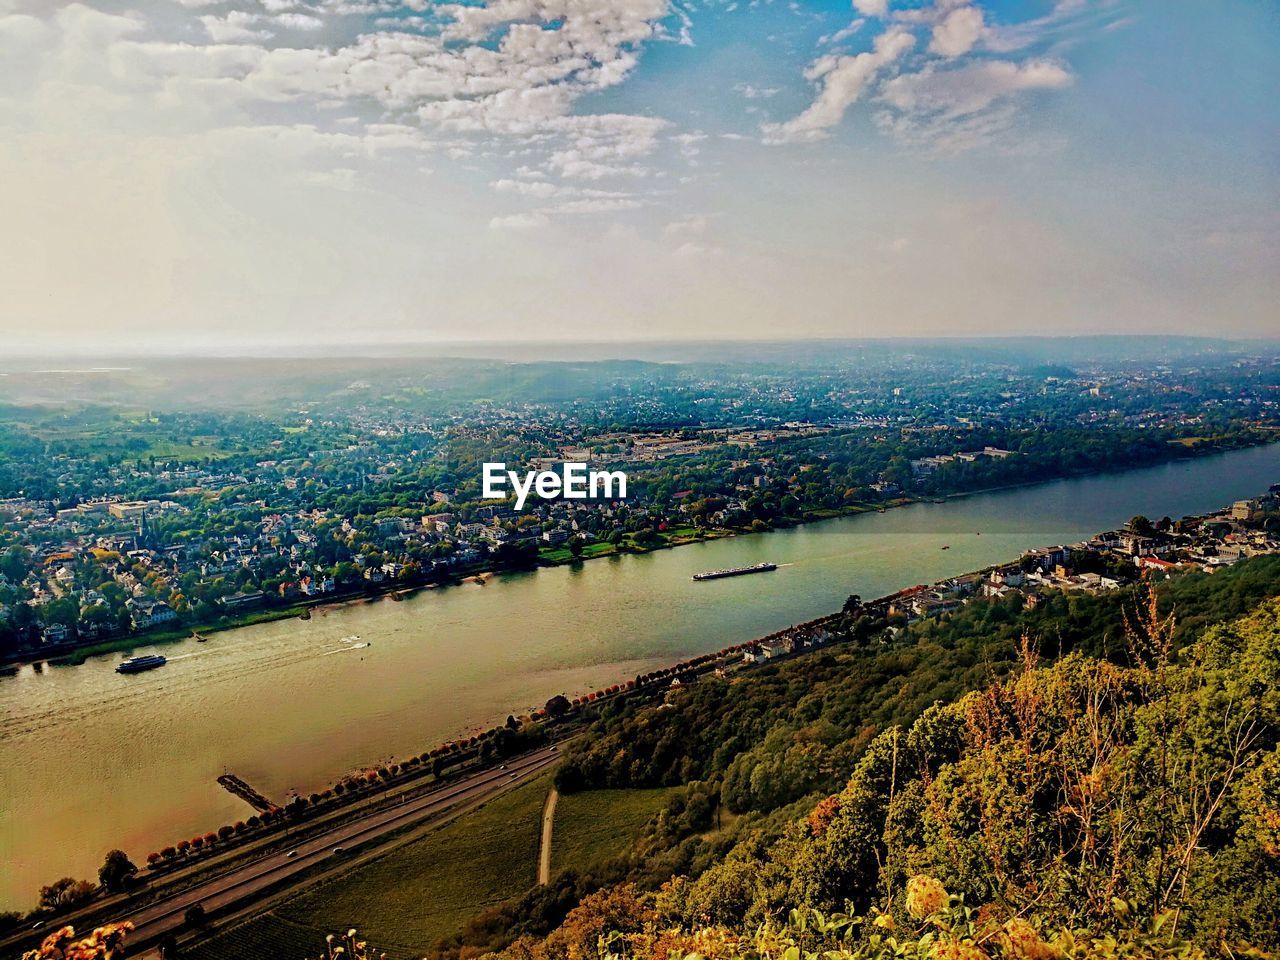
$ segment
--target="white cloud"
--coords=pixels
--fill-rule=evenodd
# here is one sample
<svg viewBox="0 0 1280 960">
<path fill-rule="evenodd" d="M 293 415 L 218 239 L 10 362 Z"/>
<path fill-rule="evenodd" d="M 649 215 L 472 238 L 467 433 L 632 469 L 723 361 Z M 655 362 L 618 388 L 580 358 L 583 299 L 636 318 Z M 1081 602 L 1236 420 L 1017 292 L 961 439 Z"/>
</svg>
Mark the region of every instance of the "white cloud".
<svg viewBox="0 0 1280 960">
<path fill-rule="evenodd" d="M 272 21 L 282 27 L 295 30 L 308 31 L 318 30 L 324 26 L 324 21 L 318 17 L 306 13 L 290 12 L 285 12 L 272 17 Z"/>
<path fill-rule="evenodd" d="M 635 195 L 627 192 L 604 190 L 551 183 L 545 180 L 531 180 L 504 178 L 490 183 L 494 190 L 501 193 L 513 193 L 518 195 L 540 199 L 561 198 L 581 198 L 601 200 L 633 200 Z"/>
<path fill-rule="evenodd" d="M 43 43 L 50 37 L 51 29 L 43 20 L 26 14 L 13 13 L 11 14 L 0 14 L 0 51 L 9 52 L 11 47 L 15 53 L 22 48 L 29 48 Z"/>
<path fill-rule="evenodd" d="M 527 230 L 545 225 L 549 222 L 547 217 L 543 214 L 534 212 L 495 217 L 491 219 L 489 225 L 492 230 Z"/>
<path fill-rule="evenodd" d="M 664 233 L 671 237 L 693 237 L 700 236 L 706 232 L 709 222 L 707 216 L 700 215 L 690 215 L 669 223 L 664 228 Z"/>
<path fill-rule="evenodd" d="M 557 195 L 563 188 L 543 180 L 528 181 L 505 178 L 495 181 L 491 184 L 496 191 L 501 192 L 516 193 L 525 196 L 546 199 Z"/>
<path fill-rule="evenodd" d="M 202 15 L 199 19 L 213 43 L 228 43 L 240 41 L 250 41 L 269 38 L 273 35 L 271 31 L 254 26 L 262 21 L 262 17 L 244 11 L 232 10 L 222 17 L 211 15 Z"/>
<path fill-rule="evenodd" d="M 151 126 L 158 106 L 180 126 L 244 122 L 261 102 L 323 124 L 333 108 L 350 106 L 352 114 L 368 115 L 371 104 L 387 118 L 412 121 L 434 134 L 453 138 L 443 151 L 455 158 L 480 157 L 500 139 L 521 145 L 521 163 L 541 174 L 579 180 L 647 177 L 655 172 L 644 160 L 657 150 L 666 121 L 658 118 L 612 114 L 575 114 L 575 104 L 584 96 L 619 84 L 636 68 L 643 45 L 660 37 L 674 9 L 671 0 L 495 0 L 479 5 L 400 0 L 237 0 L 173 0 L 173 11 L 150 22 L 140 14 L 113 16 L 73 2 L 47 23 L 35 17 L 0 18 L 0 51 L 30 49 L 32 33 L 57 31 L 52 44 L 77 81 L 75 96 L 82 104 L 103 101 L 99 115 L 129 113 L 140 125 Z M 394 20 L 334 45 L 304 44 L 332 18 L 359 13 L 371 18 L 408 9 L 431 12 L 416 25 Z M 697 153 L 696 132 L 674 141 L 690 159 Z M 59 97 L 69 113 L 76 108 L 65 94 Z M 40 71 L 23 67 L 23 74 L 36 79 Z M 678 20 L 684 33 L 689 25 L 686 14 Z"/>
<path fill-rule="evenodd" d="M 1030 91 L 1060 89 L 1070 85 L 1074 77 L 1065 67 L 1054 61 L 1038 60 L 1021 64 L 1005 61 L 977 61 L 955 69 L 941 70 L 931 65 L 918 72 L 900 75 L 884 84 L 880 99 L 891 108 L 877 118 L 881 127 L 907 142 L 928 145 L 942 150 L 959 151 L 984 143 L 1011 125 L 1017 117 L 1014 98 Z"/>
<path fill-rule="evenodd" d="M 814 62 L 805 74 L 809 79 L 822 81 L 822 87 L 815 101 L 800 115 L 783 124 L 767 124 L 763 128 L 765 142 L 773 144 L 814 141 L 826 137 L 830 129 L 839 123 L 848 108 L 859 99 L 867 86 L 883 68 L 895 62 L 914 46 L 915 38 L 908 30 L 893 28 L 876 37 L 872 50 L 850 56 L 825 56 Z"/>
<path fill-rule="evenodd" d="M 550 212 L 573 215 L 614 212 L 639 208 L 642 204 L 639 200 L 632 198 L 594 198 L 588 197 L 567 201 L 547 210 Z"/>
<path fill-rule="evenodd" d="M 738 83 L 733 89 L 744 97 L 749 100 L 771 98 L 780 92 L 780 88 L 772 87 L 760 87 L 750 83 Z"/>
<path fill-rule="evenodd" d="M 984 18 L 982 10 L 975 6 L 965 5 L 952 10 L 943 16 L 933 27 L 932 38 L 928 48 L 929 52 L 949 58 L 959 57 L 969 52 L 983 35 L 984 29 Z"/>
<path fill-rule="evenodd" d="M 856 11 L 864 16 L 882 18 L 887 15 L 889 5 L 888 0 L 853 0 L 853 6 Z"/>
<path fill-rule="evenodd" d="M 859 17 L 851 22 L 845 27 L 831 34 L 820 37 L 818 41 L 819 45 L 829 45 L 842 42 L 858 33 L 867 22 L 866 18 Z"/>
</svg>

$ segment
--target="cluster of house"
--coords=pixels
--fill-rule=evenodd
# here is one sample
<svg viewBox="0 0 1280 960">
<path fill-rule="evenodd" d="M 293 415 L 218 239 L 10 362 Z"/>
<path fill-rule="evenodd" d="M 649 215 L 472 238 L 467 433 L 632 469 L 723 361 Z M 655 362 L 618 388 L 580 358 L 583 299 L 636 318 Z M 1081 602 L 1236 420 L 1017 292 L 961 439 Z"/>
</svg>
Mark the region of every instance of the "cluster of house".
<svg viewBox="0 0 1280 960">
<path fill-rule="evenodd" d="M 1033 607 L 1047 590 L 1099 592 L 1113 590 L 1146 574 L 1196 568 L 1209 572 L 1251 556 L 1280 553 L 1280 484 L 1274 485 L 1265 496 L 1236 502 L 1217 513 L 1153 525 L 1148 529 L 1123 529 L 1105 532 L 1085 541 L 1025 552 L 1017 562 L 927 585 L 914 586 L 867 605 L 881 615 L 910 621 L 938 616 L 957 610 L 974 597 L 999 598 L 1019 593 Z"/>
<path fill-rule="evenodd" d="M 0 582 L 20 594 L 37 613 L 38 637 L 26 641 L 60 645 L 75 636 L 82 641 L 121 628 L 118 605 L 109 617 L 83 616 L 94 607 L 106 607 L 107 599 L 75 583 L 77 558 L 93 556 L 107 575 L 122 587 L 129 626 L 140 631 L 176 620 L 183 613 L 166 602 L 181 583 L 224 584 L 220 589 L 200 590 L 228 612 L 254 607 L 276 598 L 312 598 L 334 593 L 343 585 L 335 582 L 333 551 L 319 550 L 322 539 L 335 533 L 349 543 L 372 544 L 376 552 L 368 556 L 358 548 L 341 554 L 352 564 L 353 575 L 372 585 L 411 579 L 424 572 L 466 570 L 484 562 L 487 553 L 507 543 L 557 548 L 576 536 L 588 544 L 627 520 L 635 509 L 625 504 L 545 502 L 518 515 L 507 504 L 492 504 L 412 517 L 384 516 L 372 521 L 349 518 L 338 521 L 328 511 L 317 509 L 257 515 L 254 530 L 164 546 L 151 532 L 152 518 L 189 509 L 170 500 L 93 499 L 54 513 L 50 502 L 13 497 L 0 504 L 4 514 L 32 532 L 39 523 L 43 545 L 34 550 L 32 568 L 22 583 Z M 45 605 L 60 598 L 78 599 L 82 617 L 75 630 L 38 614 Z M 437 509 L 450 506 L 450 495 L 437 491 L 431 498 Z M 12 607 L 0 603 L 0 620 L 10 619 Z"/>
<path fill-rule="evenodd" d="M 1013 451 L 1006 450 L 988 445 L 981 450 L 934 456 L 913 460 L 910 463 L 913 476 L 920 477 L 929 475 L 941 468 L 954 463 L 973 463 L 983 459 L 1002 460 L 1015 455 Z"/>
<path fill-rule="evenodd" d="M 745 665 L 756 664 L 814 647 L 825 645 L 834 639 L 834 635 L 826 629 L 825 622 L 834 618 L 826 618 L 806 624 L 791 627 L 748 644 L 742 652 L 741 663 Z"/>
</svg>

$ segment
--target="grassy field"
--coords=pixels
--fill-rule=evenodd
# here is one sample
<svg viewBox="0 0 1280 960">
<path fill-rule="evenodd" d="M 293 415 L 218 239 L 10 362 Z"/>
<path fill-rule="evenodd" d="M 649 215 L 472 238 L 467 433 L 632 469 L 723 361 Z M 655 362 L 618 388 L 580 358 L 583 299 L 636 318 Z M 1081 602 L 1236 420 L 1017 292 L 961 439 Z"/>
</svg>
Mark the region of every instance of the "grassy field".
<svg viewBox="0 0 1280 960">
<path fill-rule="evenodd" d="M 183 953 L 190 960 L 303 960 L 320 955 L 325 935 L 355 927 L 392 960 L 421 956 L 439 939 L 456 931 L 468 918 L 483 909 L 521 895 L 535 883 L 542 810 L 551 779 L 545 775 L 367 865 L 318 886 Z M 553 870 L 584 866 L 624 853 L 644 825 L 661 809 L 670 790 L 597 790 L 560 797 L 556 812 L 552 862 Z"/>
<path fill-rule="evenodd" d="M 661 811 L 673 789 L 597 790 L 559 796 L 556 810 L 552 846 L 552 873 L 571 868 L 576 869 L 607 860 L 626 852 L 634 839 L 653 816 Z"/>
<path fill-rule="evenodd" d="M 539 553 L 539 559 L 546 563 L 561 564 L 572 562 L 573 558 L 570 550 L 565 546 L 553 548 L 543 548 Z M 617 552 L 617 547 L 607 542 L 598 542 L 584 546 L 581 559 L 591 559 L 597 557 L 610 555 Z"/>
<path fill-rule="evenodd" d="M 535 883 L 541 812 L 551 780 L 546 775 L 369 864 L 293 898 L 264 915 L 232 929 L 183 954 L 193 960 L 298 960 L 319 954 L 325 934 L 356 927 L 393 960 L 422 955 L 436 940 L 457 930 L 467 918 L 482 909 L 520 895 Z"/>
</svg>

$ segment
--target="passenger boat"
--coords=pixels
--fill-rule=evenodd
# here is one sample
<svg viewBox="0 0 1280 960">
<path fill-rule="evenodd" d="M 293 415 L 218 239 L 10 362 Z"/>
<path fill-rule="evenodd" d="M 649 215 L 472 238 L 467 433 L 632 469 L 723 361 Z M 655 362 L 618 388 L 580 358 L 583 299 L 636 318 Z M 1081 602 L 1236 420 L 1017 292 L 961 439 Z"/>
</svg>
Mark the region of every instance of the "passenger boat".
<svg viewBox="0 0 1280 960">
<path fill-rule="evenodd" d="M 167 663 L 167 658 L 161 655 L 140 655 L 124 660 L 116 666 L 116 673 L 126 674 L 137 673 L 155 669 Z"/>
</svg>

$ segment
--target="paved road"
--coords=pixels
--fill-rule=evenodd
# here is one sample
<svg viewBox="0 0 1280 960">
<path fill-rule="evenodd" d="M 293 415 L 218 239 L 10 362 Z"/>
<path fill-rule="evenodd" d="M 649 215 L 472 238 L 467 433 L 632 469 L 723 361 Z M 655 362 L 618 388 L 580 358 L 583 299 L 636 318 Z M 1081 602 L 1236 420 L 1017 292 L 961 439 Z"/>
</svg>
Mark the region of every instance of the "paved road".
<svg viewBox="0 0 1280 960">
<path fill-rule="evenodd" d="M 343 822 L 321 836 L 302 841 L 294 850 L 279 852 L 115 919 L 132 921 L 136 928 L 129 941 L 137 948 L 183 926 L 186 909 L 199 902 L 209 914 L 228 908 L 255 894 L 262 893 L 320 865 L 332 868 L 357 845 L 364 845 L 401 828 L 432 818 L 462 803 L 473 802 L 495 794 L 514 780 L 524 780 L 558 761 L 559 754 L 553 746 L 508 762 L 504 768 L 479 772 L 448 787 L 397 805 L 372 811 L 367 816 Z"/>
<path fill-rule="evenodd" d="M 549 884 L 551 873 L 551 854 L 555 811 L 558 799 L 558 791 L 553 785 L 547 797 L 542 816 L 542 824 L 541 839 L 538 868 L 538 885 L 545 885 Z"/>
</svg>

